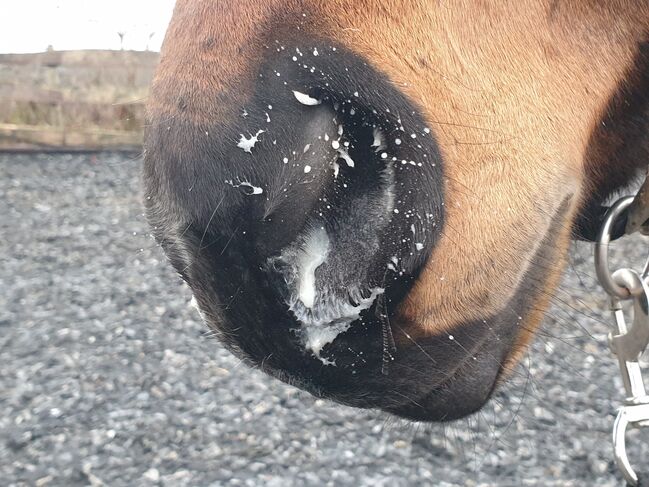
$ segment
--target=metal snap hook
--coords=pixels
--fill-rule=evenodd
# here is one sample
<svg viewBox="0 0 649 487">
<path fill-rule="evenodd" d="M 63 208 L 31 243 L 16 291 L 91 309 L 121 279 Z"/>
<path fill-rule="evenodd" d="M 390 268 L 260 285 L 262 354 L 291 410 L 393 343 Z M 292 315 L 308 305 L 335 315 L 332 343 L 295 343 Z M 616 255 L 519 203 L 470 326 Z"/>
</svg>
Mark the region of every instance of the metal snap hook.
<svg viewBox="0 0 649 487">
<path fill-rule="evenodd" d="M 649 286 L 636 271 L 629 269 L 620 269 L 612 274 L 612 281 L 630 292 L 633 303 L 633 319 L 630 326 L 626 325 L 618 300 L 614 300 L 612 308 L 614 312 L 617 330 L 617 334 L 612 334 L 611 341 L 613 352 L 621 359 L 627 362 L 636 362 L 649 344 Z"/>
<path fill-rule="evenodd" d="M 617 221 L 634 201 L 634 197 L 629 196 L 620 199 L 611 207 L 606 215 L 595 246 L 595 267 L 598 279 L 609 296 L 615 324 L 615 328 L 609 335 L 609 344 L 617 359 L 626 394 L 625 405 L 620 408 L 614 424 L 613 433 L 614 456 L 617 466 L 630 486 L 639 486 L 639 479 L 628 459 L 626 449 L 626 432 L 629 427 L 649 427 L 649 396 L 646 391 L 639 359 L 649 344 L 649 259 L 645 264 L 642 273 L 627 267 L 610 272 L 608 251 L 613 229 Z M 633 300 L 633 321 L 627 326 L 621 302 Z M 649 190 L 644 198 L 649 198 Z"/>
<path fill-rule="evenodd" d="M 649 427 L 649 397 L 645 396 L 639 400 L 644 402 L 637 404 L 628 404 L 620 408 L 614 424 L 613 433 L 614 456 L 617 466 L 630 486 L 637 486 L 639 481 L 638 476 L 629 462 L 626 450 L 626 432 L 629 426 L 636 427 Z"/>
</svg>

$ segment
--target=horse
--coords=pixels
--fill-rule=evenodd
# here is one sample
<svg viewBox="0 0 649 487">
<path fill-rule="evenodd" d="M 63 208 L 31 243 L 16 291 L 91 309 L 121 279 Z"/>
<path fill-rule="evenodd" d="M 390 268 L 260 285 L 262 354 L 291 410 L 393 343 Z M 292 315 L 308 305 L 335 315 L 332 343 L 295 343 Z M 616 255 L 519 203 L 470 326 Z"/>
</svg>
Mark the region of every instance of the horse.
<svg viewBox="0 0 649 487">
<path fill-rule="evenodd" d="M 643 0 L 357 0 L 177 0 L 147 104 L 143 172 L 146 212 L 153 234 L 176 271 L 190 287 L 202 317 L 227 348 L 251 366 L 318 396 L 353 407 L 377 409 L 413 421 L 446 422 L 477 412 L 512 372 L 538 327 L 560 280 L 571 239 L 582 237 L 608 198 L 639 175 L 649 156 L 649 4 Z"/>
</svg>

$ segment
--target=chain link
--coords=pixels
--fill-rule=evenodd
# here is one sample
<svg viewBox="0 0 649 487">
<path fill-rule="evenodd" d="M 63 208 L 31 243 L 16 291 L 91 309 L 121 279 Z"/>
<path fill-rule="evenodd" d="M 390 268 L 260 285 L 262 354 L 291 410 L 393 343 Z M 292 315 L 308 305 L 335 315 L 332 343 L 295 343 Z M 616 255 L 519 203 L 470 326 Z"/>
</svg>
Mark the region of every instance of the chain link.
<svg viewBox="0 0 649 487">
<path fill-rule="evenodd" d="M 641 272 L 628 268 L 621 268 L 611 272 L 609 265 L 608 250 L 612 235 L 614 224 L 634 202 L 634 197 L 629 196 L 620 199 L 612 206 L 606 216 L 595 245 L 595 265 L 598 279 L 610 298 L 610 307 L 614 320 L 614 329 L 609 335 L 609 346 L 617 358 L 626 396 L 624 403 L 619 409 L 613 430 L 613 443 L 615 459 L 618 467 L 630 486 L 639 486 L 639 478 L 629 462 L 626 449 L 626 432 L 629 427 L 649 427 L 649 397 L 646 392 L 639 360 L 649 344 L 649 259 Z M 629 327 L 621 304 L 626 301 L 632 302 L 633 318 Z"/>
</svg>

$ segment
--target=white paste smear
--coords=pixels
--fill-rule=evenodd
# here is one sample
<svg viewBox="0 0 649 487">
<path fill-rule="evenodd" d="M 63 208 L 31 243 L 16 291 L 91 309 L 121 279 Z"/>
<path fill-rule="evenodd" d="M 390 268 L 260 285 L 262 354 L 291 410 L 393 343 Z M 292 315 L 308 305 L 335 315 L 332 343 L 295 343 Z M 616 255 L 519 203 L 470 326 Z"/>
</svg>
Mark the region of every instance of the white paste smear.
<svg viewBox="0 0 649 487">
<path fill-rule="evenodd" d="M 260 130 L 254 135 L 250 135 L 250 138 L 246 138 L 243 134 L 240 134 L 240 140 L 237 145 L 241 149 L 248 153 L 252 153 L 252 149 L 258 141 L 258 136 L 266 131 Z"/>
<path fill-rule="evenodd" d="M 320 228 L 315 230 L 308 236 L 296 262 L 298 269 L 299 280 L 298 289 L 298 297 L 307 308 L 312 308 L 314 304 L 316 296 L 315 279 L 315 272 L 317 268 L 325 262 L 329 249 L 330 241 L 326 230 Z"/>
<path fill-rule="evenodd" d="M 302 332 L 302 336 L 306 348 L 325 364 L 332 365 L 336 364 L 320 356 L 323 347 L 332 342 L 342 333 L 348 330 L 353 322 L 359 319 L 362 311 L 370 308 L 378 296 L 386 291 L 382 288 L 374 288 L 368 298 L 361 298 L 356 301 L 360 304 L 355 306 L 348 302 L 337 301 L 326 303 L 324 309 L 318 310 L 323 314 L 317 319 L 310 316 L 305 316 L 300 319 L 303 325 Z"/>
<path fill-rule="evenodd" d="M 334 173 L 334 178 L 337 179 L 340 171 L 340 167 L 338 163 L 337 162 L 333 162 L 332 165 L 333 165 Z"/>
<path fill-rule="evenodd" d="M 323 103 L 319 100 L 308 95 L 297 91 L 293 91 L 293 93 L 298 102 L 299 102 L 304 105 L 310 106 L 314 106 Z"/>
<path fill-rule="evenodd" d="M 378 296 L 386 291 L 382 288 L 369 289 L 369 296 L 364 298 L 357 283 L 349 283 L 346 295 L 341 296 L 327 288 L 327 283 L 317 283 L 316 272 L 319 267 L 326 264 L 331 248 L 330 238 L 325 229 L 321 227 L 312 229 L 303 239 L 285 249 L 279 259 L 290 266 L 290 272 L 284 275 L 290 291 L 290 296 L 287 301 L 289 308 L 300 324 L 299 334 L 305 349 L 309 351 L 325 365 L 336 365 L 333 361 L 321 356 L 322 349 L 342 333 L 348 330 L 352 323 L 360 318 L 361 312 L 371 307 Z"/>
<path fill-rule="evenodd" d="M 342 149 L 338 149 L 338 152 L 340 156 L 346 163 L 349 167 L 354 168 L 355 164 L 353 160 L 346 151 Z"/>
<path fill-rule="evenodd" d="M 242 187 L 249 188 L 250 190 L 251 191 L 246 194 L 253 195 L 263 194 L 263 189 L 260 187 L 255 186 L 249 182 L 243 181 L 238 182 L 240 183 L 235 183 L 231 180 L 226 180 L 225 182 L 235 188 Z"/>
<path fill-rule="evenodd" d="M 380 152 L 380 151 L 385 149 L 384 141 L 382 131 L 378 128 L 375 127 L 373 130 L 373 135 L 374 141 L 373 139 L 372 147 L 376 147 L 375 152 Z"/>
</svg>

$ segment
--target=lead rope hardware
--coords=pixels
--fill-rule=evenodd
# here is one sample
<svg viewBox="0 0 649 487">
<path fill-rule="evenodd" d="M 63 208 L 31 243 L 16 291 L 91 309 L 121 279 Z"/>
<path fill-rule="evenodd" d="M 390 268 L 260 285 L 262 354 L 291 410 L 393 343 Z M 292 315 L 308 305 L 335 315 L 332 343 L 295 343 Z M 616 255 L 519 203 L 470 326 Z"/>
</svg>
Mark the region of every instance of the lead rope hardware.
<svg viewBox="0 0 649 487">
<path fill-rule="evenodd" d="M 649 344 L 649 258 L 641 272 L 628 268 L 621 268 L 611 272 L 609 267 L 608 250 L 616 221 L 628 211 L 633 212 L 640 202 L 631 195 L 618 200 L 607 213 L 595 244 L 595 263 L 596 273 L 600 283 L 609 296 L 609 301 L 614 320 L 613 331 L 609 333 L 609 345 L 613 354 L 617 357 L 626 395 L 623 405 L 619 408 L 613 429 L 613 447 L 616 464 L 630 486 L 637 487 L 648 480 L 640 479 L 628 460 L 626 448 L 626 432 L 628 428 L 649 428 L 649 398 L 644 384 L 639 359 Z M 621 304 L 626 301 L 632 301 L 633 319 L 628 327 Z M 640 224 L 633 227 L 627 226 L 627 235 L 629 230 L 641 230 Z"/>
</svg>

